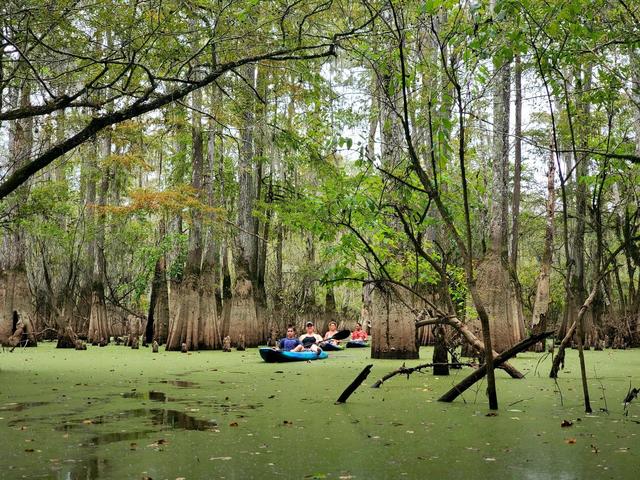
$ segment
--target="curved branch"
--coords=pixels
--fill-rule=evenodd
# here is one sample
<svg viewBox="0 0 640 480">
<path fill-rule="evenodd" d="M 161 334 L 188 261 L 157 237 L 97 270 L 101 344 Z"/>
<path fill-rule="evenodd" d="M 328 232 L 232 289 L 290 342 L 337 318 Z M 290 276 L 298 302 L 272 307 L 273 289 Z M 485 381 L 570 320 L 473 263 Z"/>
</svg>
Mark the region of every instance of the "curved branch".
<svg viewBox="0 0 640 480">
<path fill-rule="evenodd" d="M 34 174 L 47 166 L 56 159 L 83 143 L 105 128 L 139 116 L 160 108 L 184 97 L 196 90 L 212 83 L 223 74 L 240 66 L 265 60 L 279 61 L 292 60 L 307 60 L 327 57 L 335 54 L 335 45 L 331 43 L 277 50 L 259 55 L 248 57 L 221 65 L 201 80 L 174 90 L 147 102 L 137 103 L 118 111 L 94 118 L 79 132 L 62 142 L 56 145 L 16 170 L 0 184 L 0 199 L 4 198 L 15 190 Z"/>
</svg>

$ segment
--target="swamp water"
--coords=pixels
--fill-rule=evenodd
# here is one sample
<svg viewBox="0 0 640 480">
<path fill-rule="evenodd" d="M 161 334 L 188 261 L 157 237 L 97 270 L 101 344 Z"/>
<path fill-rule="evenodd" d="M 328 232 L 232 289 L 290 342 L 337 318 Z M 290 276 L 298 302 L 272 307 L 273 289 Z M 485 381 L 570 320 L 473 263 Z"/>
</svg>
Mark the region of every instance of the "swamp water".
<svg viewBox="0 0 640 480">
<path fill-rule="evenodd" d="M 640 387 L 640 350 L 586 352 L 593 415 L 583 414 L 577 352 L 568 349 L 565 372 L 561 372 L 557 386 L 548 376 L 550 356 L 525 352 L 512 362 L 527 376 L 524 380 L 513 380 L 498 370 L 499 416 L 488 417 L 484 383 L 476 385 L 451 405 L 437 402 L 437 397 L 462 378 L 470 369 L 453 370 L 450 377 L 433 377 L 430 372 L 391 379 L 378 390 L 367 388 L 378 378 L 401 365 L 402 361 L 368 359 L 368 349 L 330 353 L 330 359 L 307 363 L 265 364 L 255 348 L 242 352 L 151 353 L 149 349 L 133 350 L 119 346 L 91 347 L 86 351 L 58 350 L 46 342 L 34 349 L 17 349 L 0 355 L 0 479 L 187 479 L 316 478 L 339 479 L 396 478 L 494 478 L 533 479 L 636 478 L 640 459 L 640 399 L 630 404 L 625 417 L 622 402 L 631 384 Z M 332 403 L 367 363 L 375 364 L 370 376 L 344 406 Z M 429 361 L 432 349 L 421 348 L 421 357 Z M 570 427 L 560 427 L 564 419 L 573 423 Z"/>
</svg>

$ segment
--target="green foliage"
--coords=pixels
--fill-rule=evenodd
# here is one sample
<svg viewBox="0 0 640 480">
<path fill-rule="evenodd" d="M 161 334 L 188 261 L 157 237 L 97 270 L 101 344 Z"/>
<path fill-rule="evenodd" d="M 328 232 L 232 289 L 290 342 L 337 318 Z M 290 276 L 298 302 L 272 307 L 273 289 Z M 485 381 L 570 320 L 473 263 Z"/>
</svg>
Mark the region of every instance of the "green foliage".
<svg viewBox="0 0 640 480">
<path fill-rule="evenodd" d="M 384 279 L 431 291 L 440 283 L 434 264 L 445 269 L 450 297 L 460 310 L 468 299 L 462 257 L 410 159 L 402 123 L 406 117 L 420 164 L 434 185 L 457 231 L 466 236 L 459 152 L 462 146 L 469 198 L 473 261 L 481 260 L 487 242 L 493 153 L 493 97 L 497 69 L 522 58 L 526 113 L 519 277 L 527 296 L 535 289 L 544 235 L 545 170 L 551 144 L 556 140 L 565 191 L 558 191 L 557 212 L 567 211 L 569 238 L 564 238 L 561 214 L 556 215 L 552 307 L 559 312 L 563 302 L 564 245 L 572 242 L 576 192 L 583 187 L 589 202 L 586 233 L 587 259 L 596 254 L 597 226 L 602 226 L 602 245 L 611 250 L 638 232 L 638 166 L 607 154 L 630 155 L 637 151 L 637 79 L 639 70 L 637 25 L 623 2 L 544 2 L 501 0 L 493 3 L 440 0 L 389 2 L 304 1 L 291 4 L 245 0 L 223 3 L 204 0 L 187 5 L 173 0 L 126 4 L 122 2 L 27 2 L 20 11 L 8 3 L 5 27 L 30 56 L 29 69 L 21 67 L 2 81 L 3 97 L 17 109 L 20 90 L 27 84 L 34 104 L 85 86 L 81 107 L 36 117 L 32 153 L 59 142 L 105 112 L 134 104 L 186 84 L 223 62 L 278 49 L 337 42 L 337 58 L 257 62 L 256 78 L 248 78 L 241 66 L 200 91 L 202 112 L 196 116 L 191 97 L 99 133 L 0 205 L 9 231 L 25 233 L 34 280 L 42 287 L 44 263 L 57 283 L 77 272 L 76 285 L 87 284 L 95 263 L 91 253 L 99 237 L 98 219 L 104 218 L 106 271 L 109 293 L 125 305 L 144 308 L 157 259 L 166 256 L 170 280 L 182 279 L 192 232 L 202 227 L 202 248 L 235 242 L 240 160 L 248 162 L 257 198 L 251 199 L 260 237 L 267 234 L 268 293 L 279 280 L 290 293 L 320 283 L 340 289 L 346 299 L 358 297 L 362 281 Z M 192 122 L 201 115 L 204 140 L 205 171 L 201 190 L 194 187 Z M 274 279 L 275 234 L 276 227 L 284 229 L 283 279 Z M 630 272 L 620 269 L 622 297 L 636 291 L 633 276 L 637 263 L 629 249 Z M 106 205 L 97 206 L 101 181 L 108 181 Z M 12 51 L 5 66 L 9 73 L 18 54 Z M 15 120 L 1 124 L 10 133 L 17 131 Z M 355 36 L 338 34 L 364 24 Z M 51 81 L 51 92 L 43 91 L 41 81 Z M 100 148 L 107 137 L 111 143 L 106 153 Z M 587 278 L 598 266 L 587 263 Z M 7 159 L 2 168 L 11 170 L 13 159 Z M 16 147 L 4 141 L 3 153 Z"/>
</svg>

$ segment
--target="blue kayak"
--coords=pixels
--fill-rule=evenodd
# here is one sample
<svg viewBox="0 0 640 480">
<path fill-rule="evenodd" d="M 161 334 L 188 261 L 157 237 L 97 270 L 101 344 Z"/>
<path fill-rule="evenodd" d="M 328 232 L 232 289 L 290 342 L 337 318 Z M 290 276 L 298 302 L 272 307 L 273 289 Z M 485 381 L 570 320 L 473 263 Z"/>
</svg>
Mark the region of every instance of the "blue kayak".
<svg viewBox="0 0 640 480">
<path fill-rule="evenodd" d="M 362 348 L 369 347 L 369 345 L 367 342 L 360 340 L 353 340 L 348 342 L 347 341 L 346 347 L 349 348 Z"/>
<path fill-rule="evenodd" d="M 261 356 L 265 362 L 270 363 L 295 362 L 296 361 L 305 361 L 322 359 L 326 359 L 328 355 L 324 350 L 318 356 L 316 353 L 308 351 L 298 352 L 275 350 L 269 347 L 260 347 L 259 350 Z"/>
<path fill-rule="evenodd" d="M 342 345 L 330 343 L 325 343 L 320 347 L 324 350 L 329 351 L 340 351 L 345 349 L 346 348 Z"/>
</svg>

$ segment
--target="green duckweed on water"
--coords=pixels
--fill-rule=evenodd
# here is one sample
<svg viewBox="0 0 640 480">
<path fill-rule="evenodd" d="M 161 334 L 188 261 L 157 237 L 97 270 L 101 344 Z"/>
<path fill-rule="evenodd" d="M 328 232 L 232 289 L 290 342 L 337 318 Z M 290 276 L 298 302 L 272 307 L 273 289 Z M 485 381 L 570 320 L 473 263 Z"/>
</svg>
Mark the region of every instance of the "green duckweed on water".
<svg viewBox="0 0 640 480">
<path fill-rule="evenodd" d="M 398 478 L 497 478 L 532 479 L 637 478 L 640 446 L 640 401 L 632 402 L 625 417 L 622 402 L 631 384 L 640 387 L 640 350 L 586 351 L 593 415 L 584 415 L 576 351 L 567 351 L 567 366 L 556 384 L 548 378 L 551 357 L 533 353 L 522 354 L 513 362 L 527 377 L 516 381 L 498 371 L 499 415 L 490 417 L 482 383 L 451 404 L 438 403 L 436 398 L 470 370 L 453 370 L 450 377 L 434 377 L 430 372 L 392 379 L 376 390 L 368 387 L 377 379 L 403 362 L 369 360 L 369 349 L 333 352 L 327 360 L 307 363 L 269 364 L 262 362 L 256 349 L 238 352 L 151 353 L 149 349 L 133 350 L 118 346 L 90 347 L 88 351 L 57 350 L 47 343 L 34 348 L 0 354 L 0 477 L 4 479 L 40 478 L 63 479 L 178 479 L 318 478 L 337 479 Z M 332 403 L 367 363 L 375 364 L 370 377 L 343 406 Z M 422 348 L 421 358 L 430 359 L 432 349 Z M 567 428 L 560 425 L 565 419 L 573 424 Z"/>
</svg>

